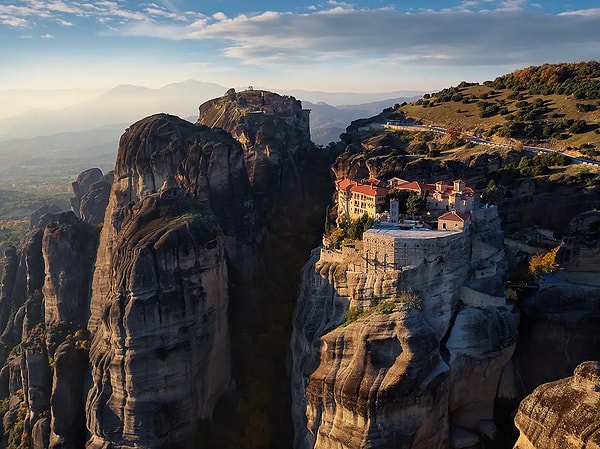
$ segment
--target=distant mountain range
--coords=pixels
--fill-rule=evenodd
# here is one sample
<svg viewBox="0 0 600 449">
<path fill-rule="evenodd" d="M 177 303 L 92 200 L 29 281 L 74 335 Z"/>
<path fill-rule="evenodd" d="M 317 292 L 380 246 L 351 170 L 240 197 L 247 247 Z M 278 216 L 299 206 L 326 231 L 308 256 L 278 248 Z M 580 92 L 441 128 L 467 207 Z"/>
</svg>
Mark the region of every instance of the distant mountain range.
<svg viewBox="0 0 600 449">
<path fill-rule="evenodd" d="M 154 113 L 165 112 L 185 118 L 196 117 L 198 106 L 207 100 L 224 95 L 227 88 L 218 84 L 190 80 L 171 84 L 158 89 L 152 89 L 140 86 L 130 85 L 118 86 L 92 99 L 60 109 L 36 108 L 11 116 L 0 119 L 0 141 L 11 139 L 22 139 L 52 135 L 65 132 L 76 132 L 94 130 L 109 125 L 122 127 Z M 335 141 L 340 132 L 351 120 L 378 112 L 378 108 L 390 106 L 395 102 L 419 98 L 420 93 L 412 91 L 403 91 L 375 94 L 312 92 L 299 90 L 291 91 L 274 91 L 278 93 L 292 95 L 303 102 L 306 107 L 313 109 L 312 120 L 316 136 L 327 134 L 326 128 L 335 128 Z M 27 104 L 31 104 L 33 93 L 29 91 L 23 91 L 23 98 L 27 98 Z M 63 94 L 69 103 L 73 101 L 66 90 Z M 20 93 L 11 90 L 9 99 Z M 319 139 L 318 143 L 329 143 Z"/>
<path fill-rule="evenodd" d="M 129 125 L 144 117 L 155 113 L 164 112 L 179 116 L 192 122 L 196 122 L 198 106 L 208 100 L 224 95 L 227 90 L 224 86 L 192 80 L 153 89 L 132 85 L 121 85 L 98 95 L 93 91 L 82 92 L 91 99 L 78 103 L 73 101 L 80 92 L 76 90 L 60 92 L 69 106 L 59 109 L 36 108 L 11 116 L 0 119 L 0 181 L 4 184 L 20 178 L 23 172 L 34 173 L 38 166 L 40 175 L 45 167 L 60 166 L 51 173 L 66 171 L 70 165 L 79 169 L 84 165 L 110 167 L 115 157 L 120 136 Z M 353 120 L 374 115 L 395 104 L 418 99 L 422 94 L 411 91 L 401 91 L 377 94 L 331 93 L 295 90 L 291 91 L 276 91 L 281 94 L 292 95 L 303 102 L 303 107 L 311 110 L 311 134 L 313 142 L 323 145 L 339 140 L 339 136 Z M 32 104 L 36 95 L 40 95 L 40 102 L 49 100 L 58 101 L 54 93 L 42 91 L 1 91 L 5 99 L 23 98 L 23 104 Z"/>
</svg>

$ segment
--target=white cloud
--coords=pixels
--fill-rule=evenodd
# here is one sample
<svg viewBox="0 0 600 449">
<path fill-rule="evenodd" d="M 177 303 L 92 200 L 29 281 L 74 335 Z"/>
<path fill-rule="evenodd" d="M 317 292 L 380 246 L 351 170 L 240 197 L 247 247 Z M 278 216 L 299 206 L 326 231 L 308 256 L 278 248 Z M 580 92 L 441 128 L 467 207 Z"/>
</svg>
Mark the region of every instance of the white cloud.
<svg viewBox="0 0 600 449">
<path fill-rule="evenodd" d="M 48 33 L 40 36 L 42 39 L 53 39 L 56 37 L 53 35 Z"/>
<path fill-rule="evenodd" d="M 597 32 L 600 27 L 600 8 L 564 12 L 560 14 L 547 14 L 535 3 L 524 0 L 465 0 L 457 3 L 455 9 L 397 11 L 388 6 L 380 9 L 358 9 L 343 1 L 328 0 L 324 9 L 321 3 L 307 6 L 304 13 L 266 11 L 260 14 L 227 17 L 222 11 L 209 16 L 195 11 L 178 11 L 170 0 L 156 0 L 139 5 L 142 9 L 128 9 L 123 1 L 102 0 L 94 3 L 74 0 L 16 0 L 14 5 L 0 5 L 0 24 L 15 27 L 31 27 L 36 22 L 47 19 L 66 27 L 83 18 L 92 19 L 100 24 L 105 35 L 152 37 L 166 40 L 211 41 L 220 47 L 221 54 L 245 64 L 288 64 L 299 61 L 308 64 L 340 60 L 360 60 L 366 65 L 371 61 L 400 61 L 430 65 L 518 65 L 526 63 L 592 59 L 596 57 L 599 39 Z"/>
<path fill-rule="evenodd" d="M 287 63 L 301 61 L 309 63 L 330 60 L 334 58 L 359 58 L 367 64 L 370 59 L 401 60 L 425 64 L 440 63 L 458 66 L 464 64 L 487 65 L 533 63 L 537 61 L 578 60 L 592 59 L 596 53 L 589 50 L 600 43 L 597 32 L 600 27 L 600 15 L 591 13 L 554 15 L 522 10 L 523 0 L 512 0 L 496 4 L 496 9 L 482 10 L 478 13 L 467 10 L 422 12 L 409 14 L 387 10 L 356 10 L 342 4 L 332 2 L 332 8 L 312 13 L 298 14 L 268 11 L 254 16 L 242 15 L 227 19 L 205 18 L 186 25 L 133 23 L 115 31 L 123 35 L 160 37 L 176 40 L 213 40 L 231 42 L 222 49 L 223 54 L 247 64 Z"/>
<path fill-rule="evenodd" d="M 558 15 L 565 16 L 571 15 L 586 16 L 596 16 L 600 15 L 600 8 L 595 8 L 591 9 L 587 9 L 579 10 L 564 12 Z"/>
<path fill-rule="evenodd" d="M 149 21 L 166 22 L 171 21 L 188 23 L 204 15 L 196 12 L 178 12 L 170 6 L 170 2 L 166 1 L 164 6 L 153 3 L 145 5 L 142 9 L 134 9 L 123 7 L 119 1 L 104 0 L 93 3 L 76 1 L 50 0 L 15 0 L 15 4 L 7 5 L 0 5 L 0 24 L 15 26 L 21 26 L 32 25 L 32 20 L 51 20 L 65 26 L 72 24 L 74 19 L 92 18 L 101 23 L 121 20 L 138 22 Z"/>
<path fill-rule="evenodd" d="M 25 19 L 18 17 L 14 17 L 6 15 L 0 15 L 0 24 L 5 25 L 7 25 L 13 27 L 27 27 L 30 23 Z"/>
</svg>

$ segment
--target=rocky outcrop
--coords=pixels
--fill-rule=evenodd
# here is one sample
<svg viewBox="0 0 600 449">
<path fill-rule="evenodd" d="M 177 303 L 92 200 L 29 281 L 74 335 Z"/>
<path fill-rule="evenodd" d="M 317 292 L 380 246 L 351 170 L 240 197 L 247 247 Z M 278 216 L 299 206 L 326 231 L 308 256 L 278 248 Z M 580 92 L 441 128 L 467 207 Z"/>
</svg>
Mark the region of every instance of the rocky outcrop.
<svg viewBox="0 0 600 449">
<path fill-rule="evenodd" d="M 60 344 L 53 352 L 54 368 L 52 378 L 52 388 L 50 400 L 50 407 L 52 422 L 47 423 L 48 431 L 49 448 L 74 449 L 84 447 L 86 435 L 85 420 L 85 381 L 89 378 L 88 355 L 82 341 L 75 341 L 71 339 Z"/>
<path fill-rule="evenodd" d="M 521 159 L 522 153 L 512 151 L 505 154 L 497 153 L 478 153 L 462 159 L 446 159 L 440 160 L 422 157 L 421 153 L 427 153 L 427 146 L 423 143 L 408 143 L 399 139 L 379 139 L 371 138 L 362 142 L 349 145 L 331 167 L 337 179 L 350 178 L 359 179 L 373 177 L 387 179 L 395 176 L 404 179 L 428 182 L 441 181 L 449 183 L 456 179 L 463 179 L 468 185 L 484 187 L 490 175 L 511 162 L 517 162 Z"/>
<path fill-rule="evenodd" d="M 572 377 L 541 385 L 522 401 L 515 419 L 516 424 L 520 432 L 519 438 L 515 445 L 515 449 L 572 449 L 595 448 L 600 447 L 600 423 L 598 419 L 598 404 L 600 400 L 600 368 L 598 362 L 590 361 L 581 364 L 576 368 Z"/>
<path fill-rule="evenodd" d="M 114 174 L 112 170 L 104 174 L 97 168 L 93 168 L 85 171 L 80 174 L 75 182 L 71 183 L 74 196 L 71 200 L 71 210 L 83 221 L 90 224 L 101 224 L 104 220 L 104 215 L 108 201 L 111 187 L 113 182 Z"/>
<path fill-rule="evenodd" d="M 0 374 L 0 398 L 9 402 L 3 421 L 9 443 L 52 448 L 176 448 L 199 444 L 214 447 L 229 447 L 256 435 L 256 416 L 263 425 L 259 436 L 269 444 L 289 440 L 289 387 L 285 376 L 286 328 L 275 323 L 289 322 L 291 299 L 305 250 L 315 245 L 331 187 L 327 174 L 327 152 L 319 151 L 309 142 L 307 115 L 297 101 L 275 95 L 291 108 L 266 118 L 234 123 L 244 147 L 223 129 L 212 129 L 163 114 L 148 117 L 130 126 L 121 139 L 114 176 L 92 169 L 83 173 L 74 184 L 73 212 L 42 216 L 21 252 L 7 251 L 0 307 L 0 357 L 8 362 Z M 229 325 L 236 325 L 236 382 L 233 378 Z M 274 401 L 256 394 L 256 385 L 267 385 Z M 237 384 L 236 395 L 228 395 L 215 416 L 216 403 Z M 265 344 L 243 346 L 259 337 Z M 229 411 L 240 417 L 232 424 Z M 253 370 L 261 356 L 261 370 Z"/>
<path fill-rule="evenodd" d="M 530 179 L 526 178 L 506 190 L 507 197 L 498 203 L 499 208 L 502 212 L 502 219 L 505 230 L 510 231 L 515 231 L 525 227 L 539 226 L 553 230 L 560 234 L 569 234 L 569 224 L 572 218 L 586 211 L 600 207 L 600 186 L 583 186 L 575 184 L 555 184 L 536 178 Z"/>
<path fill-rule="evenodd" d="M 37 228 L 45 226 L 47 220 L 41 221 L 45 216 L 50 215 L 57 214 L 61 212 L 60 208 L 54 204 L 42 206 L 34 211 L 30 216 L 29 223 L 29 230 L 37 229 Z"/>
<path fill-rule="evenodd" d="M 49 328 L 60 323 L 68 323 L 76 328 L 85 328 L 89 315 L 89 300 L 91 289 L 91 277 L 94 265 L 98 239 L 97 229 L 88 225 L 80 220 L 71 212 L 66 212 L 61 214 L 53 216 L 51 221 L 46 227 L 42 244 L 42 253 L 44 258 L 45 272 L 45 279 L 42 291 L 45 299 L 44 310 L 44 318 L 45 326 Z"/>
<path fill-rule="evenodd" d="M 0 293 L 0 332 L 3 332 L 7 324 L 11 311 L 12 302 L 11 300 L 17 279 L 16 279 L 18 270 L 19 260 L 16 247 L 10 246 L 4 251 L 4 264 L 2 272 L 3 274 Z"/>
<path fill-rule="evenodd" d="M 305 120 L 301 103 L 292 97 L 283 97 L 271 92 L 261 91 L 239 92 L 233 97 L 212 100 L 200 105 L 198 124 L 225 129 L 237 140 L 241 143 L 244 150 L 244 161 L 254 193 L 257 198 L 257 207 L 261 207 L 263 197 L 270 198 L 283 194 L 296 193 L 303 188 L 299 173 L 306 162 L 304 157 L 311 143 L 307 124 L 303 127 Z M 245 97 L 262 95 L 262 99 L 253 104 L 242 101 Z M 271 106 L 276 103 L 288 103 L 286 108 Z"/>
<path fill-rule="evenodd" d="M 503 299 L 502 281 L 506 268 L 501 229 L 495 207 L 473 211 L 471 229 L 463 234 L 457 234 L 447 252 L 436 257 L 436 243 L 425 239 L 421 243 L 430 249 L 422 261 L 398 270 L 378 271 L 365 266 L 359 243 L 356 250 L 315 250 L 305 266 L 295 314 L 292 341 L 292 411 L 295 428 L 294 447 L 299 448 L 350 448 L 371 447 L 442 448 L 454 441 L 457 448 L 481 434 L 493 435 L 494 404 L 503 372 L 513 353 L 517 339 L 518 313 Z M 349 309 L 369 316 L 338 329 Z M 389 314 L 378 309 L 383 303 L 401 311 Z"/>
<path fill-rule="evenodd" d="M 518 315 L 511 308 L 490 306 L 471 307 L 463 306 L 456 316 L 449 338 L 445 345 L 449 353 L 450 379 L 449 419 L 453 426 L 475 430 L 479 430 L 481 423 L 494 420 L 494 407 L 503 371 L 513 355 L 517 341 Z"/>
<path fill-rule="evenodd" d="M 87 424 L 92 434 L 87 448 L 124 447 L 134 442 L 141 447 L 168 448 L 184 444 L 191 436 L 199 420 L 210 417 L 217 399 L 232 386 L 227 317 L 228 295 L 228 260 L 235 265 L 245 262 L 252 243 L 252 201 L 240 145 L 224 132 L 194 125 L 172 116 L 155 115 L 132 125 L 121 139 L 113 186 L 101 236 L 94 280 L 89 328 L 93 335 L 90 357 L 93 385 L 87 399 Z"/>
<path fill-rule="evenodd" d="M 391 447 L 407 447 L 425 449 L 445 448 L 449 430 L 447 426 L 448 376 L 448 367 L 440 355 L 438 340 L 421 313 L 407 306 L 405 311 L 382 315 L 373 315 L 327 334 L 322 339 L 319 366 L 310 376 L 306 389 L 308 441 L 303 442 L 303 447 L 330 448 Z"/>
<path fill-rule="evenodd" d="M 3 388 L 2 398 L 8 400 L 9 407 L 4 417 L 4 425 L 9 441 L 20 441 L 29 446 L 38 448 L 59 447 L 81 447 L 84 430 L 80 422 L 66 422 L 59 411 L 53 416 L 51 406 L 57 381 L 52 375 L 52 368 L 56 367 L 55 348 L 66 339 L 75 338 L 82 363 L 70 365 L 61 371 L 68 372 L 69 385 L 63 385 L 60 395 L 75 391 L 79 394 L 79 402 L 69 404 L 70 409 L 81 414 L 84 406 L 82 383 L 87 374 L 87 350 L 89 346 L 82 329 L 87 322 L 92 271 L 97 243 L 97 234 L 95 229 L 77 219 L 72 212 L 57 215 L 45 214 L 37 229 L 31 232 L 20 256 L 9 250 L 6 257 L 9 274 L 13 275 L 13 286 L 5 285 L 5 298 L 15 315 L 9 317 L 0 340 L 7 364 L 4 374 L 8 382 Z M 57 447 L 51 443 L 50 436 L 53 429 L 67 430 Z"/>
<path fill-rule="evenodd" d="M 570 222 L 568 228 L 568 234 L 566 235 L 556 256 L 557 262 L 564 270 L 569 272 L 570 276 L 576 281 L 600 286 L 597 280 L 597 273 L 600 269 L 600 212 L 595 211 L 587 211 L 574 217 Z M 578 275 L 573 275 L 574 271 Z"/>
</svg>

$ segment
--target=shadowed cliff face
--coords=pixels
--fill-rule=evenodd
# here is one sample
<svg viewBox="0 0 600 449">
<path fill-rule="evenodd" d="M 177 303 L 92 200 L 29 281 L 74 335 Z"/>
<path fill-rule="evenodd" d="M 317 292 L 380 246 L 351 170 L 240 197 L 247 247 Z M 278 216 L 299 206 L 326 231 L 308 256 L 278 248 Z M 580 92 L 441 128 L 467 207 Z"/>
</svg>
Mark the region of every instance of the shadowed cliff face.
<svg viewBox="0 0 600 449">
<path fill-rule="evenodd" d="M 114 447 L 174 448 L 200 444 L 212 447 L 277 447 L 290 438 L 289 387 L 285 371 L 285 360 L 298 273 L 308 251 L 318 242 L 324 210 L 332 189 L 328 175 L 329 158 L 317 152 L 306 131 L 276 116 L 249 121 L 230 114 L 231 124 L 244 146 L 226 131 L 192 123 L 161 113 L 132 124 L 121 137 L 114 175 L 103 176 L 95 169 L 84 172 L 73 185 L 78 219 L 71 213 L 45 217 L 20 252 L 10 248 L 5 257 L 0 306 L 0 357 L 8 362 L 0 372 L 0 398 L 8 405 L 3 422 L 10 445 L 20 440 L 40 448 L 97 448 Z M 98 222 L 104 216 L 103 226 L 85 224 Z"/>
<path fill-rule="evenodd" d="M 525 393 L 529 393 L 540 384 L 568 376 L 578 364 L 586 360 L 600 360 L 600 338 L 597 331 L 600 321 L 600 288 L 560 282 L 545 287 L 534 296 L 523 301 L 521 305 L 523 319 L 520 331 L 520 339 L 515 356 L 521 377 Z"/>
<path fill-rule="evenodd" d="M 85 440 L 83 384 L 89 375 L 87 364 L 87 350 L 89 342 L 83 329 L 89 315 L 89 299 L 91 278 L 98 238 L 98 229 L 80 221 L 70 212 L 53 215 L 47 215 L 41 228 L 32 232 L 22 250 L 23 256 L 19 263 L 17 258 L 9 257 L 10 263 L 18 263 L 21 267 L 14 271 L 13 286 L 4 288 L 15 316 L 7 321 L 0 339 L 3 349 L 8 349 L 7 362 L 0 375 L 2 383 L 2 397 L 10 398 L 9 407 L 3 422 L 9 440 L 17 438 L 36 447 L 78 448 L 83 446 Z"/>
<path fill-rule="evenodd" d="M 231 371 L 227 317 L 228 295 L 227 259 L 234 265 L 245 263 L 251 275 L 253 264 L 247 264 L 253 244 L 252 202 L 240 145 L 224 132 L 196 126 L 175 117 L 157 114 L 131 126 L 121 138 L 112 191 L 101 236 L 93 287 L 89 328 L 93 335 L 90 357 L 93 383 L 87 402 L 88 427 L 92 433 L 88 448 L 105 447 L 109 442 L 115 447 L 129 446 L 132 442 L 143 447 L 168 448 L 183 445 L 191 436 L 199 419 L 210 417 L 217 398 L 231 387 Z"/>
</svg>

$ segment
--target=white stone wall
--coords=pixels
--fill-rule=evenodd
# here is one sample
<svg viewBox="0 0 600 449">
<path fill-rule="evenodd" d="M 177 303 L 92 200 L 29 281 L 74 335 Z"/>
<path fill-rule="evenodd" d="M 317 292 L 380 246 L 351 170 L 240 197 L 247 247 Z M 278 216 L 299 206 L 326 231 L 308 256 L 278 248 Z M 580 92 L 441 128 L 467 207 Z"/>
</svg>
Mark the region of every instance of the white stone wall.
<svg viewBox="0 0 600 449">
<path fill-rule="evenodd" d="M 435 231 L 430 231 L 421 238 L 410 237 L 406 238 L 392 236 L 385 234 L 378 234 L 366 232 L 363 236 L 363 253 L 366 264 L 366 271 L 381 271 L 398 270 L 408 266 L 418 266 L 425 262 L 432 262 L 440 257 L 452 257 L 453 249 L 461 248 L 466 234 L 441 232 L 437 236 Z M 404 231 L 413 233 L 422 231 Z"/>
</svg>

